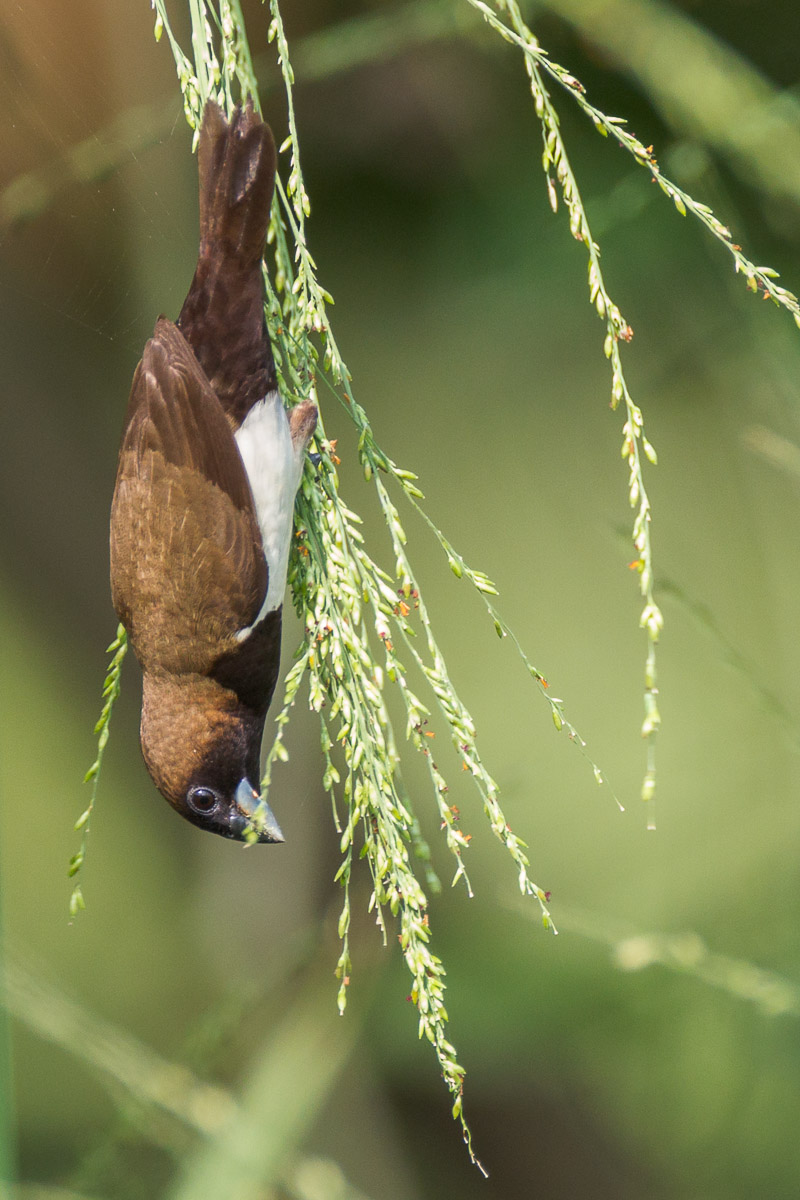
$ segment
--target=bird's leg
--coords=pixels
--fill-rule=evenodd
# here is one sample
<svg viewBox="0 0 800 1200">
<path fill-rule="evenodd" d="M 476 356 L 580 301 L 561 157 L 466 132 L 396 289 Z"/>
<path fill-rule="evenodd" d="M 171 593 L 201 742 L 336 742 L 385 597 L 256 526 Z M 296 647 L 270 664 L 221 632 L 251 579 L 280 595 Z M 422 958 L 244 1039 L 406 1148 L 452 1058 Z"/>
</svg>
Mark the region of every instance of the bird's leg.
<svg viewBox="0 0 800 1200">
<path fill-rule="evenodd" d="M 311 401 L 302 401 L 289 411 L 288 416 L 292 444 L 296 455 L 303 454 L 316 428 L 318 413 L 316 405 Z"/>
</svg>

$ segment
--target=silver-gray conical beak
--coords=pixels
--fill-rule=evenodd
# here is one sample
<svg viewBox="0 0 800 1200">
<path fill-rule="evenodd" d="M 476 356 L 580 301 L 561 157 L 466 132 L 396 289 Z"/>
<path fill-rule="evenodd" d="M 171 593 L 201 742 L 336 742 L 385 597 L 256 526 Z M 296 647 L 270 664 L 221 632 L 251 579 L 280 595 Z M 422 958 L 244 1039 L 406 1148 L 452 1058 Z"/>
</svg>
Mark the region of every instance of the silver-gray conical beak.
<svg viewBox="0 0 800 1200">
<path fill-rule="evenodd" d="M 244 777 L 236 788 L 235 801 L 237 813 L 234 830 L 236 836 L 242 840 L 254 840 L 260 843 L 284 843 L 285 839 L 277 820 L 266 802 L 261 799 L 258 792 L 254 790 L 248 779 Z"/>
</svg>

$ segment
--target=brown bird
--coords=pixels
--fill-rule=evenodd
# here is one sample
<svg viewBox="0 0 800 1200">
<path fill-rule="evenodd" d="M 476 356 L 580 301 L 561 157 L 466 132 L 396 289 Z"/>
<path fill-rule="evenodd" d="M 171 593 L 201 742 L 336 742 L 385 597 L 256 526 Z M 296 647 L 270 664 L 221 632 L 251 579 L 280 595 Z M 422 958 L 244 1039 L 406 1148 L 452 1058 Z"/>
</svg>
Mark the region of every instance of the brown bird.
<svg viewBox="0 0 800 1200">
<path fill-rule="evenodd" d="M 283 842 L 276 818 L 259 797 L 260 749 L 266 715 L 279 671 L 282 609 L 296 495 L 318 414 L 313 402 L 301 402 L 287 414 L 277 390 L 274 362 L 265 321 L 262 262 L 276 169 L 276 153 L 271 131 L 249 104 L 235 110 L 229 124 L 215 102 L 206 104 L 198 147 L 200 194 L 200 247 L 196 271 L 176 326 L 161 316 L 135 373 L 125 421 L 111 513 L 110 545 L 112 601 L 143 670 L 141 744 L 145 763 L 158 789 L 180 814 L 198 826 L 232 839 Z"/>
</svg>

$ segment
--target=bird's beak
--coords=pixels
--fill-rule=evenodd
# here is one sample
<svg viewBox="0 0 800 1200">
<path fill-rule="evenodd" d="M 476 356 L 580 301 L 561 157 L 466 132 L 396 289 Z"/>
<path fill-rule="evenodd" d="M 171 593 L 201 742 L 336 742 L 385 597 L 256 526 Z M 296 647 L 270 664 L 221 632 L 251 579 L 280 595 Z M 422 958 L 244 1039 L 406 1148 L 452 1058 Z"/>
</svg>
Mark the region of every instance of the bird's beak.
<svg viewBox="0 0 800 1200">
<path fill-rule="evenodd" d="M 252 840 L 262 843 L 284 843 L 285 838 L 275 817 L 268 805 L 260 797 L 258 792 L 254 790 L 248 779 L 244 777 L 237 787 L 235 795 L 236 814 L 231 823 L 231 829 L 235 837 L 245 840 Z"/>
</svg>

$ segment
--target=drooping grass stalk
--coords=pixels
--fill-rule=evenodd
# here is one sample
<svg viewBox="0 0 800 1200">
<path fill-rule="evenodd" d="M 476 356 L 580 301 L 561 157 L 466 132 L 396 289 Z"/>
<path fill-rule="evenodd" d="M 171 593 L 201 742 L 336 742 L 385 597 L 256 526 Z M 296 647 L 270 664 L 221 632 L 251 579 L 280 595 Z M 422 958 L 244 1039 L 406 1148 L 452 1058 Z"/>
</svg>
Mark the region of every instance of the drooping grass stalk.
<svg viewBox="0 0 800 1200">
<path fill-rule="evenodd" d="M 771 299 L 773 303 L 791 313 L 796 324 L 800 327 L 800 301 L 797 296 L 775 283 L 780 274 L 771 267 L 756 265 L 746 257 L 740 245 L 734 243 L 730 229 L 716 217 L 710 207 L 700 202 L 662 173 L 652 147 L 645 147 L 637 137 L 625 128 L 626 119 L 608 115 L 588 101 L 584 85 L 569 71 L 554 61 L 522 19 L 516 0 L 495 0 L 495 9 L 508 14 L 512 27 L 502 22 L 483 0 L 465 0 L 482 14 L 485 19 L 504 39 L 518 47 L 537 70 L 547 75 L 568 93 L 602 136 L 610 136 L 633 157 L 636 163 L 645 170 L 682 215 L 693 214 L 734 259 L 734 270 L 743 276 L 749 290 Z"/>
<path fill-rule="evenodd" d="M 559 119 L 544 80 L 545 76 L 566 90 L 603 136 L 614 138 L 653 179 L 682 215 L 693 214 L 733 257 L 735 272 L 743 274 L 748 288 L 789 311 L 800 328 L 800 303 L 794 294 L 775 283 L 778 273 L 771 268 L 753 264 L 733 241 L 730 231 L 707 206 L 699 202 L 661 173 L 652 146 L 646 147 L 625 128 L 625 120 L 607 115 L 588 101 L 584 85 L 562 66 L 552 60 L 523 19 L 517 0 L 494 0 L 494 9 L 482 0 L 467 0 L 497 33 L 523 52 L 537 116 L 541 123 L 544 143 L 543 164 L 551 206 L 556 212 L 559 189 L 569 214 L 570 233 L 585 245 L 588 256 L 589 297 L 606 326 L 604 350 L 612 369 L 611 408 L 616 409 L 623 401 L 625 413 L 622 454 L 629 468 L 629 502 L 636 511 L 632 533 L 635 558 L 629 565 L 639 575 L 639 589 L 645 603 L 639 621 L 647 636 L 643 736 L 647 743 L 647 764 L 641 793 L 648 806 L 648 828 L 654 828 L 655 738 L 661 724 L 657 700 L 656 647 L 664 620 L 654 595 L 654 570 L 650 530 L 651 510 L 643 473 L 643 458 L 656 465 L 656 452 L 644 434 L 642 411 L 632 399 L 623 370 L 619 342 L 629 342 L 633 332 L 607 292 L 598 250 L 560 131 Z"/>
<path fill-rule="evenodd" d="M 294 76 L 278 1 L 270 0 L 269 40 L 274 43 L 287 100 L 288 134 L 280 149 L 287 162 L 284 185 L 279 178 L 269 236 L 274 266 L 266 275 L 268 319 L 282 395 L 288 404 L 317 396 L 322 386 L 344 406 L 357 431 L 359 459 L 384 514 L 392 548 L 388 570 L 364 546 L 359 517 L 340 498 L 335 444 L 327 439 L 322 420 L 317 434 L 318 468 L 308 464 L 297 506 L 296 544 L 290 571 L 292 596 L 306 633 L 289 674 L 263 781 L 266 795 L 275 763 L 287 757 L 283 734 L 305 680 L 311 708 L 319 713 L 324 789 L 330 793 L 343 856 L 338 875 L 345 895 L 340 919 L 339 1006 L 345 1008 L 351 965 L 349 945 L 350 883 L 354 852 L 367 859 L 373 883 L 370 905 L 387 938 L 390 920 L 397 921 L 402 951 L 410 971 L 420 1033 L 432 1042 L 468 1145 L 471 1139 L 460 1108 L 464 1071 L 445 1035 L 444 967 L 431 951 L 427 892 L 436 886 L 413 804 L 400 782 L 400 756 L 384 697 L 394 688 L 405 710 L 407 742 L 424 760 L 445 841 L 455 861 L 454 883 L 462 878 L 471 895 L 464 859 L 471 836 L 463 832 L 435 739 L 444 732 L 465 772 L 471 776 L 492 829 L 513 857 L 522 893 L 536 896 L 545 927 L 552 927 L 545 893 L 530 879 L 524 844 L 510 830 L 499 803 L 498 788 L 478 752 L 473 721 L 452 685 L 413 566 L 395 494 L 414 507 L 436 537 L 454 574 L 478 590 L 499 637 L 510 637 L 550 709 L 553 721 L 585 752 L 585 744 L 494 605 L 495 584 L 468 565 L 423 510 L 415 474 L 397 466 L 377 444 L 364 409 L 357 403 L 328 318 L 329 293 L 320 285 L 305 233 L 311 206 L 303 181 L 293 97 Z M 590 298 L 606 326 L 605 352 L 612 365 L 612 408 L 624 401 L 623 454 L 629 466 L 629 499 L 636 512 L 633 534 L 648 644 L 644 734 L 648 741 L 648 769 L 642 795 L 651 802 L 655 784 L 653 742 L 657 727 L 655 649 L 662 618 L 654 599 L 649 503 L 643 477 L 643 457 L 656 461 L 623 373 L 619 344 L 632 334 L 607 290 L 592 235 L 544 77 L 568 89 L 603 134 L 610 134 L 648 170 L 681 211 L 691 211 L 726 245 L 754 291 L 760 288 L 800 320 L 796 298 L 772 282 L 775 272 L 751 265 L 712 213 L 663 177 L 652 154 L 614 119 L 585 102 L 583 85 L 547 57 L 523 21 L 515 0 L 496 0 L 506 22 L 480 0 L 468 0 L 498 33 L 523 51 L 545 145 L 544 162 L 553 207 L 560 191 L 570 216 L 570 229 L 588 250 Z M 154 0 L 157 38 L 166 33 L 174 57 L 188 123 L 197 131 L 205 100 L 212 95 L 228 110 L 241 97 L 258 95 L 239 0 L 187 0 L 192 24 L 192 56 L 187 56 L 172 32 L 164 0 Z M 433 698 L 416 695 L 405 663 L 421 674 Z M 100 722 L 99 768 L 110 709 L 108 702 Z M 590 760 L 597 781 L 604 782 L 602 771 Z M 113 695 L 119 690 L 119 659 Z"/>
<path fill-rule="evenodd" d="M 629 342 L 634 334 L 607 290 L 600 260 L 600 249 L 593 237 L 580 192 L 561 133 L 559 119 L 543 79 L 543 72 L 547 57 L 523 19 L 515 0 L 497 0 L 497 8 L 508 12 L 513 30 L 504 25 L 481 0 L 469 0 L 484 16 L 490 25 L 525 51 L 525 62 L 537 116 L 541 123 L 544 147 L 543 162 L 551 208 L 557 211 L 559 190 L 568 211 L 570 232 L 587 249 L 589 298 L 606 327 L 604 352 L 612 367 L 611 406 L 615 411 L 623 402 L 624 412 L 622 455 L 629 468 L 628 490 L 629 502 L 635 513 L 632 536 L 636 557 L 630 566 L 638 572 L 640 592 L 645 602 L 639 621 L 647 636 L 644 702 L 645 717 L 641 733 L 647 744 L 647 764 L 641 794 L 648 807 L 648 828 L 655 829 L 654 798 L 656 782 L 655 739 L 661 723 L 657 703 L 656 646 L 663 626 L 663 618 L 654 596 L 654 571 L 650 531 L 651 509 L 643 472 L 643 458 L 656 463 L 656 452 L 645 436 L 642 412 L 634 402 L 627 384 L 621 359 L 620 342 Z"/>
<path fill-rule="evenodd" d="M 389 484 L 417 508 L 423 497 L 412 472 L 399 468 L 377 444 L 365 411 L 356 400 L 327 314 L 331 297 L 320 284 L 306 235 L 311 208 L 300 163 L 290 52 L 277 0 L 270 1 L 269 41 L 274 43 L 286 93 L 288 133 L 279 150 L 288 165 L 278 182 L 269 236 L 275 269 L 265 274 L 268 318 L 280 391 L 288 405 L 317 396 L 320 384 L 343 405 L 358 433 L 358 454 L 366 479 L 372 481 L 388 528 L 392 552 L 389 570 L 379 565 L 364 543 L 360 519 L 340 498 L 335 445 L 326 438 L 323 415 L 316 436 L 319 464 L 308 463 L 297 503 L 296 540 L 289 573 L 293 599 L 305 631 L 276 721 L 277 733 L 265 763 L 264 791 L 269 787 L 275 762 L 286 757 L 283 733 L 303 681 L 307 681 L 310 707 L 320 714 L 323 786 L 330 793 L 343 857 L 338 876 L 345 894 L 340 918 L 339 1007 L 344 1011 L 350 974 L 350 881 L 355 853 L 366 859 L 373 885 L 369 906 L 388 941 L 390 921 L 396 921 L 401 949 L 412 978 L 411 997 L 418 1010 L 419 1035 L 432 1043 L 473 1161 L 470 1134 L 462 1113 L 463 1069 L 446 1035 L 445 970 L 431 948 L 427 889 L 434 883 L 416 814 L 399 778 L 400 757 L 383 693 L 395 688 L 405 708 L 407 741 L 424 760 L 445 840 L 455 862 L 454 883 L 462 878 L 470 891 L 464 860 L 471 836 L 461 830 L 459 809 L 448 798 L 449 785 L 433 740 L 444 731 L 464 772 L 472 779 L 490 826 L 512 857 L 522 893 L 536 897 L 545 927 L 552 928 L 545 891 L 530 879 L 524 843 L 511 831 L 500 804 L 498 787 L 482 761 L 471 716 L 453 687 L 406 547 L 407 539 Z M 234 4 L 191 1 L 195 71 L 173 36 L 164 0 L 154 0 L 158 33 L 166 31 L 174 54 L 187 117 L 195 131 L 207 96 L 228 107 L 236 97 L 257 96 L 241 15 Z M 497 590 L 485 575 L 469 567 L 426 516 L 455 574 L 468 579 L 484 598 L 498 634 L 509 634 L 489 599 Z M 548 696 L 544 676 L 524 660 L 545 695 L 558 728 L 565 727 L 583 749 L 583 741 L 563 716 L 563 703 Z M 415 693 L 406 666 L 409 659 L 431 689 L 433 707 Z"/>
<path fill-rule="evenodd" d="M 96 800 L 103 759 L 109 736 L 111 715 L 120 690 L 122 665 L 128 649 L 127 633 L 120 623 L 114 640 L 105 651 L 112 656 L 107 671 L 102 692 L 103 704 L 100 716 L 93 730 L 98 737 L 96 758 L 85 775 L 84 782 L 92 784 L 90 803 L 74 824 L 75 831 L 82 831 L 81 846 L 69 861 L 68 876 L 75 880 L 69 902 L 70 914 L 73 918 L 86 906 L 78 879 L 86 857 L 91 820 Z"/>
</svg>

